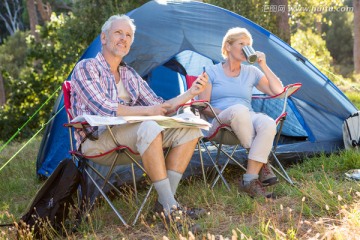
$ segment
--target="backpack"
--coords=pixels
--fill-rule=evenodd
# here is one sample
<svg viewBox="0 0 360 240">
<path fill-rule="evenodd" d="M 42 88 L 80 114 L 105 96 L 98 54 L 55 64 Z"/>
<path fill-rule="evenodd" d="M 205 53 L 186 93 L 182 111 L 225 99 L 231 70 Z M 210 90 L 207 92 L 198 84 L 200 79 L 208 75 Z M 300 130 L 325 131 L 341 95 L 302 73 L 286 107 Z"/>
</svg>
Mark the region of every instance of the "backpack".
<svg viewBox="0 0 360 240">
<path fill-rule="evenodd" d="M 343 137 L 344 145 L 346 149 L 351 149 L 356 148 L 354 149 L 359 149 L 360 145 L 360 111 L 357 112 L 349 116 L 344 122 L 342 127 L 343 133 Z"/>
<path fill-rule="evenodd" d="M 57 231 L 64 229 L 64 222 L 68 219 L 70 208 L 75 208 L 75 205 L 73 197 L 81 183 L 82 190 L 86 189 L 83 186 L 84 182 L 82 173 L 71 158 L 62 160 L 54 171 L 37 193 L 28 210 L 22 217 L 18 225 L 19 227 L 18 232 L 28 229 L 33 230 L 34 235 L 36 238 L 43 237 L 44 232 L 42 228 L 48 228 L 50 227 Z M 78 210 L 76 215 L 78 220 L 80 215 Z M 82 196 L 84 196 L 83 192 Z"/>
</svg>

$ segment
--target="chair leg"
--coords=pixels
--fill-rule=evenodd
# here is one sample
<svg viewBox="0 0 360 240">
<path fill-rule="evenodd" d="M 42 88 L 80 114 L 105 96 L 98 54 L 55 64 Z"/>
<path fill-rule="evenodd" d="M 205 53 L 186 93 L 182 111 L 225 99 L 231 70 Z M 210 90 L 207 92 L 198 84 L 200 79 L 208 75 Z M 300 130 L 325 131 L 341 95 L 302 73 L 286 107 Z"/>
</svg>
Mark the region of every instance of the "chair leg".
<svg viewBox="0 0 360 240">
<path fill-rule="evenodd" d="M 284 179 L 289 183 L 292 185 L 294 185 L 294 183 L 290 177 L 288 175 L 286 171 L 283 167 L 279 160 L 276 156 L 274 152 L 272 151 L 271 150 L 272 155 L 276 162 L 279 167 L 283 173 L 283 174 L 271 165 L 272 169 L 275 171 Z"/>
<path fill-rule="evenodd" d="M 147 201 L 149 197 L 154 185 L 152 183 L 141 205 L 132 224 L 133 227 L 136 223 L 145 205 L 145 204 Z"/>
<path fill-rule="evenodd" d="M 247 170 L 244 166 L 237 161 L 234 157 L 226 152 L 222 149 L 221 148 L 221 152 L 227 156 L 231 160 L 245 171 Z M 219 146 L 214 145 L 217 147 Z"/>
<path fill-rule="evenodd" d="M 106 184 L 108 184 L 120 194 L 122 194 L 121 193 L 118 188 L 113 185 L 108 179 L 109 179 L 114 167 L 114 163 L 116 163 L 117 157 L 114 160 L 113 164 L 110 168 L 106 177 L 102 176 L 102 174 L 98 172 L 95 168 L 87 164 L 90 168 L 91 169 L 104 181 L 104 186 L 100 188 L 100 187 L 96 182 L 90 175 L 88 171 L 86 169 L 86 173 L 95 186 L 108 203 L 112 209 L 118 217 L 126 227 L 130 227 L 129 226 L 118 211 L 116 209 L 107 196 L 104 192 L 103 189 Z M 140 207 L 132 224 L 134 226 L 136 223 L 148 199 L 153 188 L 153 184 L 152 183 Z M 132 177 L 134 186 L 134 190 L 137 204 L 139 202 L 136 183 L 136 178 L 134 166 L 134 163 L 131 164 Z M 133 161 L 136 161 L 131 156 L 127 154 Z"/>
<path fill-rule="evenodd" d="M 102 189 L 91 176 L 89 172 L 84 168 L 84 171 L 87 175 L 94 185 L 99 191 L 100 193 L 104 198 L 120 220 L 124 225 L 127 229 L 129 226 L 121 215 L 117 210 L 105 193 Z"/>
<path fill-rule="evenodd" d="M 112 173 L 114 168 L 115 168 L 116 162 L 119 155 L 119 153 L 116 153 L 116 154 L 108 172 L 104 180 L 104 182 L 102 188 L 103 189 L 107 183 Z"/>
<path fill-rule="evenodd" d="M 228 157 L 223 167 L 222 167 L 220 171 L 221 173 L 222 174 L 225 169 L 230 161 L 231 159 L 232 158 Z M 219 179 L 220 177 L 220 175 L 216 175 L 218 176 L 214 179 L 212 186 L 210 187 L 213 188 Z M 237 146 L 235 146 L 230 156 L 232 157 L 235 152 L 237 148 Z M 223 151 L 221 147 L 220 145 L 218 149 L 219 151 L 220 149 L 223 153 Z"/>
<path fill-rule="evenodd" d="M 206 177 L 204 164 L 203 159 L 201 148 L 200 141 L 203 141 L 201 140 L 197 142 L 198 149 L 201 165 L 203 177 L 204 182 L 205 186 L 207 186 L 207 182 Z"/>
<path fill-rule="evenodd" d="M 134 165 L 132 162 L 131 167 L 132 177 L 134 190 L 135 194 L 135 199 L 138 204 L 139 202 L 137 188 L 136 181 L 136 177 L 135 172 Z"/>
<path fill-rule="evenodd" d="M 86 164 L 86 167 L 88 167 L 94 172 L 95 172 L 105 183 L 105 177 L 95 168 L 92 166 L 88 164 Z M 118 188 L 113 185 L 110 181 L 107 181 L 106 183 L 110 186 L 111 186 L 113 190 L 115 190 L 120 196 L 121 194 L 121 193 Z"/>
<path fill-rule="evenodd" d="M 209 157 L 212 162 L 214 167 L 221 178 L 229 191 L 230 191 L 230 189 L 229 185 L 224 177 L 221 173 L 219 168 L 218 167 L 216 163 L 211 156 L 211 154 L 207 147 L 206 146 L 204 142 L 202 142 L 205 149 L 206 150 Z"/>
<path fill-rule="evenodd" d="M 211 186 L 211 188 L 214 188 L 215 185 L 218 181 L 221 176 L 223 176 L 223 172 L 224 170 L 227 166 L 230 161 L 230 159 L 228 158 L 224 165 L 220 170 L 220 172 L 216 177 L 213 182 Z M 229 187 L 228 190 L 230 190 Z"/>
</svg>

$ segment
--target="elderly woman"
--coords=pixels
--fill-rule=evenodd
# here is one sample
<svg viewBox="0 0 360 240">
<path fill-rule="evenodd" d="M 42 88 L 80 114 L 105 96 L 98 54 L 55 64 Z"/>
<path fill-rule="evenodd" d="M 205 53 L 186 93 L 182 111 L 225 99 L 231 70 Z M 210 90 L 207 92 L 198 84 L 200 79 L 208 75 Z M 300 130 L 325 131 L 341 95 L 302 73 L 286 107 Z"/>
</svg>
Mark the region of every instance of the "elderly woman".
<svg viewBox="0 0 360 240">
<path fill-rule="evenodd" d="M 276 133 L 276 124 L 274 120 L 265 114 L 254 112 L 251 105 L 252 90 L 255 87 L 259 90 L 269 95 L 275 95 L 283 92 L 283 85 L 279 78 L 271 71 L 266 62 L 265 54 L 261 52 L 256 52 L 257 58 L 257 62 L 261 70 L 254 66 L 242 63 L 248 60 L 241 49 L 245 46 L 252 45 L 253 41 L 251 35 L 247 29 L 237 27 L 228 30 L 223 39 L 222 46 L 222 54 L 225 61 L 209 67 L 206 70 L 209 77 L 209 83 L 204 91 L 199 95 L 199 99 L 209 101 L 214 108 L 215 112 L 223 123 L 230 125 L 241 143 L 241 145 L 249 151 L 247 169 L 239 184 L 239 191 L 248 193 L 251 197 L 260 196 L 271 198 L 273 194 L 266 191 L 265 186 L 277 183 L 277 178 L 271 170 L 267 163 L 272 146 L 274 137 Z M 215 131 L 219 125 L 215 118 L 209 134 Z M 214 117 L 214 114 L 208 109 L 204 113 L 210 117 Z"/>
</svg>

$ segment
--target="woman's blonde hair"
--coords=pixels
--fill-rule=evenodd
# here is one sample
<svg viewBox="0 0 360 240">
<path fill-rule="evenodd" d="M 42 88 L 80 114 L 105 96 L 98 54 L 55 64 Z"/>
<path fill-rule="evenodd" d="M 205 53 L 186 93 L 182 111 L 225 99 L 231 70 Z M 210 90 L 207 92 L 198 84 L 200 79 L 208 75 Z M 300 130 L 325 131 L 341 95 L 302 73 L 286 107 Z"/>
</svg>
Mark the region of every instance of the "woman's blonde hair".
<svg viewBox="0 0 360 240">
<path fill-rule="evenodd" d="M 225 46 L 226 46 L 226 43 L 233 44 L 235 41 L 244 36 L 248 38 L 250 41 L 250 45 L 252 45 L 253 41 L 252 36 L 248 30 L 245 28 L 236 27 L 229 29 L 225 35 L 222 42 L 222 47 L 221 49 L 223 58 L 226 59 L 228 58 L 228 53 Z"/>
</svg>

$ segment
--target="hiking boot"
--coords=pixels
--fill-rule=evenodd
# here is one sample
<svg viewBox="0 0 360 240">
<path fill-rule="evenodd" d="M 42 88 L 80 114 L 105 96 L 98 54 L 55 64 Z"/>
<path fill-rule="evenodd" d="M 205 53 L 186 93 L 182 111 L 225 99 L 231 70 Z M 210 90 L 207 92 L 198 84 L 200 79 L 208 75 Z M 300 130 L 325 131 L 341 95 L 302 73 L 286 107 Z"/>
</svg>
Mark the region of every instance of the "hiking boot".
<svg viewBox="0 0 360 240">
<path fill-rule="evenodd" d="M 249 184 L 245 185 L 244 184 L 242 179 L 240 179 L 239 186 L 238 188 L 239 192 L 245 192 L 252 197 L 257 197 L 261 196 L 267 198 L 274 198 L 274 196 L 272 192 L 267 192 L 259 180 L 260 179 L 255 179 L 251 181 L 250 182 Z"/>
<path fill-rule="evenodd" d="M 155 207 L 155 213 L 165 220 L 164 225 L 165 223 L 165 228 L 168 229 L 172 227 L 176 230 L 181 233 L 185 233 L 189 231 L 190 231 L 195 234 L 199 234 L 202 230 L 200 225 L 193 222 L 191 218 L 186 216 L 186 214 L 181 207 L 175 207 L 170 210 L 170 214 L 165 214 L 164 211 L 163 206 L 157 201 L 156 200 Z"/>
<path fill-rule="evenodd" d="M 207 214 L 206 210 L 202 208 L 191 208 L 179 206 L 178 209 L 182 210 L 185 215 L 190 218 L 194 220 L 196 220 L 203 217 Z M 154 208 L 154 212 L 161 214 L 162 211 L 163 213 L 163 207 L 159 201 L 156 201 L 155 204 Z"/>
<path fill-rule="evenodd" d="M 264 164 L 260 171 L 259 175 L 259 179 L 263 186 L 269 186 L 277 184 L 279 182 L 277 177 L 274 173 L 269 163 L 265 164 Z"/>
</svg>

